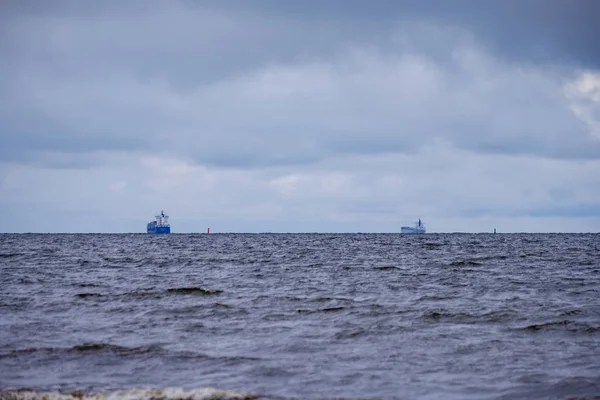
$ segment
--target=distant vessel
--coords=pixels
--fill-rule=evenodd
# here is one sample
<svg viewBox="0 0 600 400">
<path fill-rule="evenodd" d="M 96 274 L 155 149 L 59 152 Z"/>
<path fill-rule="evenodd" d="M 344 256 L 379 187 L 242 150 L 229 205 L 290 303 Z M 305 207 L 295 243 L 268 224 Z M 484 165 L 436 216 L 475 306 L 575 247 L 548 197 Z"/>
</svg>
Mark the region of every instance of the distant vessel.
<svg viewBox="0 0 600 400">
<path fill-rule="evenodd" d="M 422 222 L 419 218 L 414 227 L 408 226 L 402 226 L 401 229 L 401 233 L 418 233 L 416 234 L 426 233 L 426 229 Z"/>
<path fill-rule="evenodd" d="M 169 216 L 165 215 L 162 210 L 161 213 L 155 216 L 155 220 L 147 224 L 147 233 L 152 234 L 171 234 L 170 228 L 169 219 L 168 221 Z"/>
</svg>

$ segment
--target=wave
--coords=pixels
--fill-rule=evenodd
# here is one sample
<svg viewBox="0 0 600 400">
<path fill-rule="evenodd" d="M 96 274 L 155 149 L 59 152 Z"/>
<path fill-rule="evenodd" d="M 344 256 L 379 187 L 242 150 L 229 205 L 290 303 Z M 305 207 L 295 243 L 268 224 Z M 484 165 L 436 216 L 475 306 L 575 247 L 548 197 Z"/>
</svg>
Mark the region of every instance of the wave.
<svg viewBox="0 0 600 400">
<path fill-rule="evenodd" d="M 80 391 L 66 392 L 52 391 L 46 392 L 42 391 L 28 390 L 0 391 L 0 400 L 255 400 L 261 398 L 261 395 L 240 393 L 238 392 L 213 388 L 202 388 L 187 390 L 175 388 L 167 388 L 163 389 L 135 389 L 85 393 Z"/>
<path fill-rule="evenodd" d="M 109 297 L 146 297 L 155 298 L 163 296 L 166 294 L 174 295 L 191 295 L 212 296 L 221 294 L 224 291 L 216 289 L 212 290 L 199 287 L 178 287 L 174 288 L 169 288 L 165 290 L 157 290 L 153 288 L 145 288 L 126 293 L 106 294 L 94 292 L 88 292 L 78 293 L 73 296 L 84 299 L 86 298 Z"/>
<path fill-rule="evenodd" d="M 334 312 L 341 311 L 345 309 L 345 307 L 341 306 L 337 306 L 339 307 L 331 307 L 313 310 L 304 309 L 300 309 L 296 310 L 298 312 L 296 313 L 304 314 L 308 314 L 326 312 Z"/>
<path fill-rule="evenodd" d="M 396 266 L 386 265 L 384 266 L 380 266 L 374 267 L 374 269 L 381 270 L 399 270 L 400 268 Z"/>
<path fill-rule="evenodd" d="M 171 357 L 179 360 L 184 359 L 207 360 L 230 363 L 250 362 L 260 360 L 259 358 L 249 356 L 233 355 L 214 355 L 183 350 L 168 350 L 159 345 L 155 344 L 146 346 L 130 347 L 104 343 L 85 343 L 69 347 L 48 347 L 19 349 L 0 354 L 0 360 L 5 359 L 18 359 L 22 357 L 40 356 L 45 357 L 51 356 L 55 358 L 63 356 L 87 356 L 108 355 L 120 357 L 130 357 L 150 355 L 155 356 Z"/>
<path fill-rule="evenodd" d="M 21 256 L 25 255 L 25 253 L 0 253 L 0 258 L 9 258 Z"/>
<path fill-rule="evenodd" d="M 362 329 L 359 328 L 358 330 L 347 330 L 336 333 L 333 337 L 337 340 L 350 339 L 355 339 L 361 337 L 367 336 L 368 335 L 366 331 Z"/>
<path fill-rule="evenodd" d="M 517 316 L 516 312 L 510 309 L 502 310 L 497 310 L 479 313 L 453 312 L 441 309 L 429 310 L 422 313 L 421 318 L 428 320 L 449 322 L 456 323 L 491 323 L 508 322 Z"/>
<path fill-rule="evenodd" d="M 223 290 L 211 290 L 205 289 L 201 287 L 184 287 L 180 288 L 171 288 L 167 290 L 167 292 L 172 293 L 186 294 L 209 295 L 217 295 L 223 292 L 221 291 Z"/>
<path fill-rule="evenodd" d="M 600 331 L 600 327 L 596 326 L 592 326 L 587 324 L 569 320 L 562 320 L 558 321 L 553 321 L 539 324 L 535 324 L 529 325 L 525 327 L 520 328 L 521 330 L 533 332 L 541 331 L 558 330 L 565 330 L 574 333 L 596 333 Z"/>
<path fill-rule="evenodd" d="M 31 348 L 16 350 L 6 353 L 0 354 L 0 359 L 17 356 L 24 354 L 40 353 L 44 354 L 57 353 L 94 353 L 107 352 L 125 354 L 139 354 L 152 352 L 162 350 L 159 346 L 154 345 L 137 347 L 129 347 L 103 343 L 83 343 L 85 344 L 76 345 L 72 347 L 53 347 Z"/>
<path fill-rule="evenodd" d="M 74 296 L 81 298 L 94 297 L 102 297 L 103 295 L 99 293 L 79 293 Z"/>
<path fill-rule="evenodd" d="M 489 261 L 501 260 L 505 260 L 509 258 L 506 254 L 496 254 L 494 255 L 484 256 L 472 257 L 464 259 L 459 259 L 452 262 L 448 265 L 455 266 L 459 266 L 472 265 L 470 266 L 478 265 L 482 265 Z"/>
<path fill-rule="evenodd" d="M 446 243 L 427 242 L 425 242 L 421 244 L 421 247 L 430 248 L 438 248 L 447 245 Z"/>
<path fill-rule="evenodd" d="M 295 298 L 295 300 L 304 301 L 308 300 L 312 302 L 323 302 L 338 301 L 353 302 L 354 300 L 349 298 L 343 297 L 317 297 L 315 298 L 309 298 L 311 299 L 303 298 Z"/>
<path fill-rule="evenodd" d="M 475 260 L 470 259 L 466 260 L 458 260 L 450 263 L 449 265 L 452 266 L 467 266 L 465 265 L 474 266 L 483 265 L 483 262 L 482 262 Z"/>
</svg>

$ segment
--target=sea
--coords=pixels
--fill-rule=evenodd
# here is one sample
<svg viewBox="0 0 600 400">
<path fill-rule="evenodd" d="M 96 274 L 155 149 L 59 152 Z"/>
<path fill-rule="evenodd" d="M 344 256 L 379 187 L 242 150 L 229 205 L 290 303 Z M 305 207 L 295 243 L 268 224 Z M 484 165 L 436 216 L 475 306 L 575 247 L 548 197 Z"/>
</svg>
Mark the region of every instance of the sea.
<svg viewBox="0 0 600 400">
<path fill-rule="evenodd" d="M 373 399 L 600 399 L 600 234 L 410 234 L 0 234 L 0 400 L 139 400 L 266 399 L 276 400 Z"/>
</svg>

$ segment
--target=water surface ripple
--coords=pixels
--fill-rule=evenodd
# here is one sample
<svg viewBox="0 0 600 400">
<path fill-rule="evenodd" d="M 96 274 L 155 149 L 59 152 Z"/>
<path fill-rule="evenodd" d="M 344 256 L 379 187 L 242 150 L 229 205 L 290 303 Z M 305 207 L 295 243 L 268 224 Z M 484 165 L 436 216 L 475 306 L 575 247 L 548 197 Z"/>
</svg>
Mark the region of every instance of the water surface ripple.
<svg viewBox="0 0 600 400">
<path fill-rule="evenodd" d="M 173 399 L 185 398 L 328 399 L 427 399 L 600 398 L 600 234 L 430 234 L 422 235 L 376 234 L 44 235 L 2 235 L 0 239 L 0 399 L 74 398 Z"/>
</svg>

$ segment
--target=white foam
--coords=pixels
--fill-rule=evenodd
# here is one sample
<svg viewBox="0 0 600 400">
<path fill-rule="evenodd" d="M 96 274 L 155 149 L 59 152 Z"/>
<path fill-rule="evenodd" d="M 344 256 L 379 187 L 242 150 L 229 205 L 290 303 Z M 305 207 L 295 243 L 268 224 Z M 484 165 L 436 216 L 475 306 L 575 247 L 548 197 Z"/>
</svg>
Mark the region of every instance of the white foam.
<svg viewBox="0 0 600 400">
<path fill-rule="evenodd" d="M 90 393 L 76 392 L 71 392 L 65 393 L 56 391 L 48 392 L 32 391 L 28 390 L 8 391 L 4 391 L 0 392 L 0 400 L 252 400 L 260 398 L 256 395 L 246 394 L 212 388 L 203 388 L 187 390 L 175 388 L 167 388 L 163 389 L 135 389 L 104 392 L 94 392 Z"/>
</svg>

